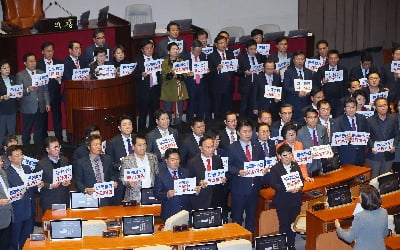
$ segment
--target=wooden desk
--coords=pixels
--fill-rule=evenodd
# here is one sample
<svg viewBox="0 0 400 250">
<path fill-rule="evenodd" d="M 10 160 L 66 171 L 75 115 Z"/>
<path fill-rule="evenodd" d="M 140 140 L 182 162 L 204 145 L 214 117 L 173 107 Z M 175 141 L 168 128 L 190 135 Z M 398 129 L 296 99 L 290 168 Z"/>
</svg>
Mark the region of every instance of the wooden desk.
<svg viewBox="0 0 400 250">
<path fill-rule="evenodd" d="M 357 199 L 352 204 L 341 207 L 331 209 L 327 209 L 316 211 L 307 210 L 307 218 L 306 223 L 307 227 L 306 250 L 317 249 L 316 243 L 317 237 L 321 234 L 330 232 L 336 230 L 334 224 L 334 219 L 344 220 L 343 223 L 341 221 L 342 226 L 350 226 L 352 219 L 352 215 L 356 205 Z M 394 193 L 385 195 L 381 197 L 382 201 L 382 208 L 389 209 L 400 205 L 400 192 L 396 192 Z M 400 242 L 396 240 L 392 240 L 396 242 Z"/>
<path fill-rule="evenodd" d="M 86 237 L 82 240 L 78 241 L 71 240 L 67 241 L 52 241 L 48 240 L 40 242 L 31 242 L 27 240 L 23 249 L 58 249 L 62 250 L 69 249 L 96 249 L 100 248 L 104 249 L 127 248 L 131 248 L 158 244 L 180 246 L 194 244 L 211 241 L 229 240 L 241 238 L 251 241 L 252 237 L 251 232 L 235 223 L 228 223 L 219 228 L 204 230 L 192 230 L 184 232 L 173 233 L 173 231 L 159 231 L 151 236 L 145 236 L 129 237 L 125 238 L 121 237 L 117 238 L 104 238 L 97 236 L 92 236 Z"/>
</svg>

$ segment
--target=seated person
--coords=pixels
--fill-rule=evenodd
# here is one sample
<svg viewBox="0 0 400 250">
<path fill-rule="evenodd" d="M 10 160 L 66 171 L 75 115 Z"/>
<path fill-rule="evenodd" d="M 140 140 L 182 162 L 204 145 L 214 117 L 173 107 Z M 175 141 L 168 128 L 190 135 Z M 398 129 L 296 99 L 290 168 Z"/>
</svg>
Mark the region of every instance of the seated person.
<svg viewBox="0 0 400 250">
<path fill-rule="evenodd" d="M 125 50 L 123 46 L 122 45 L 118 45 L 114 48 L 113 53 L 113 64 L 117 71 L 117 72 L 119 76 L 119 68 L 121 64 L 129 64 L 130 62 L 126 59 Z"/>
<path fill-rule="evenodd" d="M 94 54 L 96 60 L 89 65 L 90 70 L 89 74 L 91 79 L 96 79 L 101 78 L 102 74 L 99 70 L 98 66 L 109 65 L 108 61 L 107 63 L 106 60 L 106 51 L 104 48 L 100 47 L 99 47 L 95 49 Z"/>
<path fill-rule="evenodd" d="M 105 49 L 106 54 L 108 57 L 110 52 L 110 48 L 106 43 L 105 32 L 102 28 L 98 28 L 93 31 L 93 39 L 94 43 L 89 46 L 85 49 L 83 57 L 84 63 L 86 65 L 88 65 L 95 61 L 95 57 L 94 53 L 95 49 L 100 47 Z M 105 61 L 110 61 L 110 58 L 105 58 Z"/>
</svg>

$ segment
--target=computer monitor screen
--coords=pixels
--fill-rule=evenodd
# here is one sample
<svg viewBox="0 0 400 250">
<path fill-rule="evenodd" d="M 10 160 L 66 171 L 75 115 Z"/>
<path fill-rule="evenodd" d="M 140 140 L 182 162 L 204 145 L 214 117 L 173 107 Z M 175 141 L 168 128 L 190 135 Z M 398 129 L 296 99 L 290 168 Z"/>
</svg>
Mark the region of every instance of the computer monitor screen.
<svg viewBox="0 0 400 250">
<path fill-rule="evenodd" d="M 141 205 L 149 205 L 160 204 L 161 202 L 155 198 L 154 192 L 154 188 L 142 188 L 141 191 Z"/>
<path fill-rule="evenodd" d="M 73 209 L 95 209 L 99 208 L 99 199 L 93 198 L 93 196 L 92 195 L 84 194 L 85 193 L 71 191 L 70 194 L 70 208 Z"/>
<path fill-rule="evenodd" d="M 328 203 L 329 207 L 334 207 L 347 204 L 352 202 L 351 195 L 350 187 L 347 185 L 337 187 L 328 189 L 326 193 L 327 193 L 328 199 Z"/>
<path fill-rule="evenodd" d="M 201 209 L 192 211 L 192 225 L 194 229 L 198 229 L 216 227 L 222 226 L 222 209 L 218 207 L 218 208 Z"/>
<path fill-rule="evenodd" d="M 286 234 L 279 234 L 275 235 L 271 235 L 259 237 L 258 236 L 255 240 L 255 250 L 264 250 L 268 249 L 279 250 L 286 250 L 287 248 Z"/>
<path fill-rule="evenodd" d="M 218 243 L 212 242 L 214 243 L 209 243 L 201 244 L 186 246 L 185 245 L 184 250 L 216 250 L 218 249 L 217 244 Z"/>
<path fill-rule="evenodd" d="M 123 216 L 122 221 L 123 235 L 126 236 L 145 235 L 149 235 L 154 233 L 154 216 L 152 215 L 139 215 L 137 216 Z"/>
<path fill-rule="evenodd" d="M 399 178 L 398 174 L 397 173 L 393 173 L 393 174 L 386 175 L 378 178 L 379 187 L 379 191 L 381 195 L 384 194 L 395 191 L 400 189 Z"/>
<path fill-rule="evenodd" d="M 53 240 L 76 239 L 81 239 L 82 237 L 82 220 L 80 219 L 66 219 L 62 220 L 56 220 L 50 221 L 50 239 Z"/>
</svg>

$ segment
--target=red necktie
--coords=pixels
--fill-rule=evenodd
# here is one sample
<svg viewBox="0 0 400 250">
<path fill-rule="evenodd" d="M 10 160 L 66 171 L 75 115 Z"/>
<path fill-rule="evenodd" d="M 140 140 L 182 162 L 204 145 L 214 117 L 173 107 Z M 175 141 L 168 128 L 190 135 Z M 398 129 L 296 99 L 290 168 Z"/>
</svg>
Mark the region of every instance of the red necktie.
<svg viewBox="0 0 400 250">
<path fill-rule="evenodd" d="M 153 87 L 153 75 L 152 74 L 154 73 L 151 73 L 150 72 L 149 77 L 150 88 Z M 152 59 L 149 57 L 148 56 L 147 61 L 150 61 Z"/>
<path fill-rule="evenodd" d="M 75 63 L 76 69 L 80 69 L 79 60 L 77 59 L 75 59 Z"/>
<path fill-rule="evenodd" d="M 173 180 L 178 180 L 177 171 L 178 170 L 174 170 L 173 173 Z"/>
<path fill-rule="evenodd" d="M 211 171 L 212 169 L 211 164 L 211 160 L 210 159 L 206 159 L 207 163 L 206 171 Z"/>
<path fill-rule="evenodd" d="M 249 149 L 249 145 L 246 145 L 245 151 L 246 157 L 249 162 L 252 161 L 252 157 Z"/>
<path fill-rule="evenodd" d="M 195 76 L 195 80 L 196 84 L 200 84 L 200 80 L 201 82 L 200 78 L 200 74 L 196 74 Z M 195 58 L 195 62 L 199 62 L 199 58 L 197 55 Z"/>
<path fill-rule="evenodd" d="M 52 61 L 50 60 L 48 61 L 47 62 L 48 65 L 52 65 Z"/>
<path fill-rule="evenodd" d="M 222 60 L 226 60 L 225 54 L 226 53 L 222 52 Z"/>
</svg>

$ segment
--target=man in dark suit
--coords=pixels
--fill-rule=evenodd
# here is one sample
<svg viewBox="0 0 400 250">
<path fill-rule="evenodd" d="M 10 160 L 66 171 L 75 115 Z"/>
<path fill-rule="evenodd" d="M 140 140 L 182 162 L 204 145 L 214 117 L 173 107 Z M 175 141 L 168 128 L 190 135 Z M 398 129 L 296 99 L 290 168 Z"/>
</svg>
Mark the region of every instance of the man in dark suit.
<svg viewBox="0 0 400 250">
<path fill-rule="evenodd" d="M 0 157 L 0 249 L 8 249 L 10 240 L 11 233 L 11 229 L 13 214 L 12 204 L 8 198 L 8 191 L 9 185 L 6 173 L 4 167 L 5 163 L 2 157 Z"/>
<path fill-rule="evenodd" d="M 78 190 L 87 194 L 91 195 L 94 191 L 94 183 L 100 183 L 105 182 L 114 181 L 114 192 L 118 185 L 119 176 L 115 175 L 115 171 L 113 171 L 112 159 L 109 155 L 101 154 L 102 146 L 102 138 L 98 135 L 91 135 L 88 139 L 89 145 L 88 147 L 89 151 L 89 155 L 85 156 L 78 160 L 75 166 L 73 166 L 73 176 Z M 110 198 L 105 198 L 101 199 L 100 204 L 102 206 L 113 205 L 111 201 L 112 197 Z"/>
<path fill-rule="evenodd" d="M 281 136 L 281 131 L 283 127 L 286 123 L 292 122 L 293 110 L 293 106 L 287 102 L 280 107 L 280 111 L 279 113 L 280 119 L 276 121 L 273 122 L 271 126 L 271 137 L 274 137 Z"/>
<path fill-rule="evenodd" d="M 257 75 L 255 79 L 255 90 L 253 94 L 254 105 L 253 108 L 253 112 L 258 114 L 262 110 L 269 110 L 274 118 L 274 120 L 278 119 L 278 112 L 281 101 L 281 99 L 266 98 L 264 97 L 265 91 L 265 86 L 268 85 L 272 86 L 281 87 L 282 86 L 280 74 L 274 73 L 276 66 L 274 62 L 268 59 L 264 64 L 264 71 Z"/>
<path fill-rule="evenodd" d="M 215 148 L 214 141 L 211 137 L 205 136 L 200 139 L 200 148 L 201 154 L 196 155 L 188 161 L 187 167 L 189 171 L 189 177 L 196 177 L 197 185 L 203 187 L 199 195 L 191 197 L 191 203 L 192 209 L 203 209 L 221 207 L 226 207 L 223 203 L 224 188 L 222 184 L 212 185 L 208 185 L 205 179 L 205 172 L 208 171 L 220 169 L 223 169 L 222 161 L 220 157 L 214 154 Z M 222 183 L 226 183 L 226 178 L 224 178 Z"/>
<path fill-rule="evenodd" d="M 87 140 L 90 135 L 95 135 L 93 134 L 100 135 L 101 135 L 100 130 L 96 125 L 89 125 L 85 130 L 85 137 L 81 142 L 79 146 L 77 147 L 73 153 L 72 157 L 73 161 L 73 165 L 75 165 L 77 161 L 78 160 L 83 157 L 88 155 L 89 153 L 88 148 L 88 144 Z"/>
<path fill-rule="evenodd" d="M 88 65 L 94 61 L 94 52 L 97 47 L 103 47 L 106 51 L 106 62 L 112 61 L 111 60 L 111 53 L 110 48 L 106 43 L 105 32 L 102 28 L 98 28 L 93 31 L 93 41 L 94 43 L 85 49 L 83 57 L 84 61 L 85 64 Z"/>
<path fill-rule="evenodd" d="M 33 202 L 33 195 L 36 190 L 37 192 L 37 187 L 42 188 L 44 183 L 42 182 L 34 187 L 27 188 L 22 198 L 19 200 L 12 202 L 13 210 L 13 222 L 11 228 L 10 249 L 22 249 L 26 240 L 33 231 L 34 227 L 34 218 L 35 214 Z M 11 164 L 6 171 L 10 188 L 19 186 L 26 185 L 25 181 L 26 175 L 31 173 L 30 167 L 22 164 L 23 156 L 22 149 L 17 145 L 13 145 L 8 148 L 6 153 L 9 159 Z"/>
<path fill-rule="evenodd" d="M 391 63 L 393 62 L 390 62 L 383 65 L 382 64 L 381 71 L 381 82 L 384 88 L 388 88 L 389 90 L 389 98 L 388 98 L 390 102 L 394 102 L 400 95 L 400 73 L 391 72 Z M 392 61 L 400 61 L 400 47 L 397 47 L 392 49 Z"/>
<path fill-rule="evenodd" d="M 313 88 L 322 87 L 324 91 L 325 98 L 330 102 L 332 110 L 332 114 L 334 118 L 338 117 L 339 115 L 343 114 L 343 105 L 341 100 L 346 94 L 346 89 L 348 81 L 348 72 L 346 68 L 338 64 L 339 62 L 339 52 L 336 50 L 330 50 L 328 53 L 328 64 L 324 66 L 319 68 L 317 72 L 313 76 Z M 343 81 L 328 82 L 328 80 L 325 76 L 325 71 L 343 71 Z"/>
<path fill-rule="evenodd" d="M 302 51 L 298 51 L 294 54 L 293 58 L 294 66 L 289 66 L 285 72 L 285 75 L 283 83 L 283 103 L 289 103 L 293 105 L 293 115 L 292 119 L 299 124 L 304 124 L 304 121 L 302 117 L 301 110 L 305 107 L 310 104 L 309 92 L 303 91 L 295 91 L 294 84 L 295 79 L 306 80 L 312 80 L 312 71 L 304 67 L 305 61 L 305 55 Z"/>
<path fill-rule="evenodd" d="M 354 66 L 356 67 L 351 68 L 349 76 L 349 79 L 356 79 L 367 78 L 367 77 L 370 72 L 377 72 L 378 70 L 376 67 L 372 66 L 373 62 L 373 58 L 370 53 L 363 51 L 362 50 L 360 61 L 360 65 Z"/>
<path fill-rule="evenodd" d="M 160 102 L 161 87 L 162 79 L 161 72 L 153 73 L 149 73 L 145 71 L 145 62 L 154 60 L 158 59 L 158 55 L 154 54 L 154 42 L 149 39 L 144 39 L 140 44 L 142 54 L 138 55 L 138 57 L 134 60 L 137 64 L 134 73 L 136 84 L 136 92 L 138 115 L 138 128 L 140 132 L 146 130 L 146 118 L 149 114 L 149 129 L 153 129 L 155 126 L 154 120 L 155 121 L 154 113 L 159 106 Z"/>
<path fill-rule="evenodd" d="M 290 60 L 290 65 L 293 65 L 293 54 L 289 52 L 287 52 L 288 46 L 288 38 L 283 36 L 276 39 L 276 46 L 278 50 L 277 52 L 270 55 L 269 55 L 268 59 L 274 61 L 275 63 L 282 62 L 286 60 Z M 280 73 L 282 80 L 284 80 L 284 74 L 287 68 L 288 67 L 285 67 L 281 69 L 276 69 L 276 73 Z"/>
<path fill-rule="evenodd" d="M 40 205 L 43 212 L 47 210 L 52 208 L 52 204 L 66 204 L 66 207 L 69 207 L 69 190 L 70 180 L 66 181 L 54 183 L 53 180 L 53 169 L 55 169 L 69 165 L 68 164 L 68 159 L 60 154 L 61 146 L 58 139 L 56 137 L 50 136 L 45 139 L 45 145 L 47 153 L 47 156 L 43 157 L 36 165 L 35 172 L 43 170 L 42 177 L 42 181 L 44 182 L 44 186 L 40 191 Z"/>
<path fill-rule="evenodd" d="M 61 101 L 62 97 L 61 92 L 61 77 L 49 79 L 48 88 L 52 118 L 53 127 L 55 135 L 60 142 L 64 141 L 63 140 L 62 133 L 62 122 Z M 44 42 L 41 46 L 43 57 L 42 59 L 38 60 L 37 65 L 37 69 L 44 71 L 42 72 L 47 72 L 46 67 L 48 65 L 52 65 L 63 64 L 63 62 L 53 57 L 54 55 L 54 44 L 51 42 Z M 45 119 L 44 130 L 44 134 L 47 134 L 47 119 Z"/>
<path fill-rule="evenodd" d="M 206 57 L 204 53 L 202 53 L 202 45 L 200 41 L 196 40 L 192 43 L 190 54 L 189 52 L 183 60 L 189 60 L 189 66 L 192 71 L 188 75 L 188 77 L 184 80 L 186 85 L 189 97 L 188 101 L 188 105 L 186 113 L 186 121 L 190 123 L 193 118 L 195 114 L 196 117 L 205 118 L 205 114 L 207 93 L 207 76 L 204 74 L 194 74 L 193 72 L 192 63 L 195 62 L 206 61 Z"/>
<path fill-rule="evenodd" d="M 159 109 L 155 111 L 154 116 L 156 121 L 157 127 L 155 128 L 146 135 L 147 145 L 147 152 L 150 152 L 155 154 L 156 155 L 159 162 L 160 163 L 164 161 L 164 155 L 162 155 L 158 147 L 157 142 L 158 139 L 165 137 L 169 135 L 173 135 L 174 138 L 176 143 L 178 143 L 178 131 L 175 129 L 170 127 L 170 121 L 168 113 L 164 110 L 163 109 Z"/>
<path fill-rule="evenodd" d="M 335 120 L 331 118 L 331 108 L 329 102 L 325 100 L 320 100 L 317 104 L 317 108 L 319 116 L 318 123 L 319 124 L 321 124 L 326 129 L 329 142 L 330 144 L 331 140 L 332 132 L 334 130 L 335 122 L 334 123 Z"/>
<path fill-rule="evenodd" d="M 34 127 L 34 144 L 42 144 L 44 139 L 45 117 L 51 109 L 50 104 L 50 99 L 47 85 L 43 85 L 38 87 L 32 85 L 32 75 L 44 73 L 44 72 L 38 69 L 35 56 L 33 53 L 27 52 L 23 57 L 24 64 L 26 68 L 16 74 L 16 78 L 17 84 L 23 85 L 23 90 L 24 94 L 21 101 L 20 110 L 23 118 L 22 141 L 24 145 L 30 143 L 30 134 L 33 127 Z"/>
<path fill-rule="evenodd" d="M 243 217 L 243 213 L 246 212 L 245 224 L 245 228 L 251 232 L 254 232 L 256 211 L 257 204 L 260 186 L 269 179 L 266 174 L 262 177 L 246 177 L 247 172 L 244 168 L 244 163 L 254 161 L 264 160 L 264 153 L 259 143 L 251 142 L 251 139 L 253 127 L 249 120 L 242 120 L 238 122 L 237 132 L 240 139 L 229 146 L 228 150 L 229 164 L 228 166 L 229 172 L 232 176 L 232 184 L 231 188 L 232 200 L 231 212 L 232 221 L 242 225 Z M 264 169 L 264 174 L 266 173 L 267 169 Z"/>
<path fill-rule="evenodd" d="M 327 55 L 329 50 L 328 43 L 326 40 L 319 40 L 318 42 L 317 40 L 316 46 L 317 52 L 315 56 L 314 55 L 314 59 L 318 59 L 323 62 L 322 66 L 328 64 L 328 57 Z"/>
<path fill-rule="evenodd" d="M 4 163 L 4 170 L 6 170 L 9 165 L 10 167 L 10 162 L 6 153 L 7 148 L 13 145 L 18 145 L 18 140 L 17 136 L 13 135 L 7 135 L 9 136 L 5 136 L 2 141 L 4 153 L 1 157 L 3 159 Z"/>
<path fill-rule="evenodd" d="M 114 136 L 111 140 L 107 142 L 106 147 L 105 154 L 109 155 L 112 159 L 114 175 L 116 176 L 120 176 L 120 159 L 128 155 L 133 152 L 132 147 L 132 140 L 134 136 L 133 132 L 133 125 L 132 118 L 127 115 L 123 115 L 119 117 L 118 128 L 121 133 L 118 135 Z M 112 198 L 112 205 L 119 205 L 123 199 L 124 187 L 118 177 L 118 187 L 115 191 L 115 195 Z"/>
<path fill-rule="evenodd" d="M 157 200 L 161 201 L 161 218 L 165 221 L 170 217 L 175 214 L 183 210 L 191 211 L 190 200 L 190 195 L 175 195 L 174 184 L 174 180 L 186 178 L 189 178 L 189 170 L 180 167 L 180 160 L 179 153 L 178 149 L 172 148 L 168 148 L 165 153 L 165 157 L 166 167 L 162 167 L 157 175 L 156 174 L 154 185 L 154 193 Z"/>
<path fill-rule="evenodd" d="M 208 61 L 210 73 L 209 91 L 212 97 L 213 109 L 215 119 L 221 118 L 228 110 L 231 110 L 232 104 L 232 98 L 234 82 L 234 77 L 233 72 L 221 72 L 222 67 L 221 60 L 229 60 L 234 59 L 233 54 L 230 50 L 226 50 L 227 46 L 227 41 L 225 37 L 221 36 L 217 36 L 214 40 L 215 47 L 212 53 L 208 57 Z"/>
<path fill-rule="evenodd" d="M 182 166 L 187 167 L 186 162 L 191 158 L 200 153 L 199 145 L 200 139 L 204 136 L 205 130 L 205 122 L 203 118 L 199 118 L 197 117 L 192 120 L 191 127 L 192 133 L 183 138 L 179 146 L 180 155 Z"/>
<path fill-rule="evenodd" d="M 256 86 L 255 81 L 256 77 L 260 74 L 256 72 L 254 67 L 257 65 L 262 63 L 262 59 L 261 55 L 257 53 L 257 43 L 254 39 L 250 39 L 245 43 L 245 47 L 246 53 L 242 54 L 238 61 L 239 67 L 237 71 L 239 78 L 239 93 L 241 94 L 240 109 L 239 115 L 253 119 L 254 117 L 253 110 L 254 104 L 254 100 L 253 98 Z"/>
<path fill-rule="evenodd" d="M 335 119 L 334 131 L 331 133 L 338 132 L 352 131 L 363 132 L 369 132 L 368 124 L 365 116 L 356 113 L 357 102 L 354 98 L 350 97 L 346 97 L 344 101 L 344 114 Z M 343 145 L 338 147 L 334 147 L 335 152 L 337 150 L 339 154 L 340 164 L 351 164 L 361 166 L 365 166 L 365 158 L 366 146 L 360 145 Z M 350 143 L 351 138 L 347 138 Z"/>
<path fill-rule="evenodd" d="M 168 51 L 167 47 L 169 43 L 173 42 L 177 42 L 179 49 L 180 47 L 179 57 L 182 57 L 186 52 L 186 45 L 185 41 L 179 38 L 180 27 L 178 23 L 172 22 L 170 22 L 167 26 L 167 32 L 168 36 L 162 40 L 157 44 L 157 52 L 160 57 L 160 58 L 164 58 L 168 56 Z M 179 45 L 182 44 L 182 47 Z"/>
<path fill-rule="evenodd" d="M 81 56 L 81 45 L 79 41 L 74 40 L 69 42 L 68 48 L 69 52 L 69 56 L 64 60 L 64 69 L 63 80 L 72 80 L 73 73 L 73 69 L 82 69 L 87 67 L 89 65 L 85 64 L 84 60 Z"/>
<path fill-rule="evenodd" d="M 236 131 L 237 121 L 237 117 L 235 112 L 230 111 L 226 113 L 224 122 L 225 124 L 225 128 L 219 131 L 220 139 L 220 148 L 225 150 L 226 151 L 228 149 L 229 145 L 236 141 L 237 141 L 237 136 L 238 138 Z"/>
<path fill-rule="evenodd" d="M 268 124 L 264 123 L 258 123 L 256 130 L 257 137 L 256 142 L 258 142 L 260 145 L 262 149 L 264 157 L 275 157 L 276 155 L 276 151 L 275 142 L 271 140 L 270 139 L 270 127 Z"/>
</svg>

